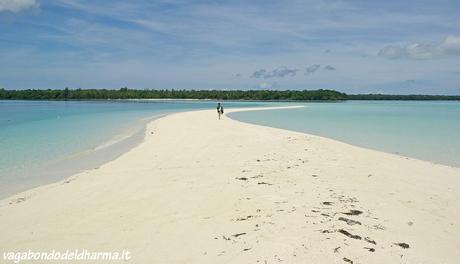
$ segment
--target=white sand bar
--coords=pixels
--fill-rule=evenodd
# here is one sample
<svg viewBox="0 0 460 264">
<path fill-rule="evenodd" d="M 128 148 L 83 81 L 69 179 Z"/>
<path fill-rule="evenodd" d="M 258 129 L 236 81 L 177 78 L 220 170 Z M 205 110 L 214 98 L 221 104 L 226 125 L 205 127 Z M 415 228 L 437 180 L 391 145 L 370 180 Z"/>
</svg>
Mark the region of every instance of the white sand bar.
<svg viewBox="0 0 460 264">
<path fill-rule="evenodd" d="M 4 251 L 86 249 L 92 251 L 108 251 L 127 250 L 131 252 L 131 263 L 349 263 L 460 263 L 460 169 L 361 148 L 317 136 L 237 122 L 227 117 L 219 121 L 214 110 L 172 114 L 149 123 L 144 142 L 115 160 L 96 169 L 75 175 L 65 181 L 39 187 L 0 201 L 0 250 Z"/>
</svg>

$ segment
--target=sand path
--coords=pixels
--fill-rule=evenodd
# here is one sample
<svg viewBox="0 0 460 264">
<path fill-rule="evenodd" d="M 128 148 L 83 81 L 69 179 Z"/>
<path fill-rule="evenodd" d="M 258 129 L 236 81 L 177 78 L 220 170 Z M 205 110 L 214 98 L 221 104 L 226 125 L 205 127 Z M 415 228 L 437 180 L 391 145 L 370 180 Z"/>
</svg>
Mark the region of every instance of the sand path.
<svg viewBox="0 0 460 264">
<path fill-rule="evenodd" d="M 64 181 L 39 187 L 0 201 L 0 247 L 1 251 L 86 249 L 93 251 L 130 250 L 133 263 L 447 263 L 460 263 L 460 169 L 365 149 L 321 137 L 237 122 L 227 117 L 219 121 L 215 111 L 197 111 L 173 114 L 151 122 L 147 127 L 145 141 L 119 158 L 96 169 L 75 175 Z M 225 109 L 229 113 L 238 109 Z"/>
</svg>

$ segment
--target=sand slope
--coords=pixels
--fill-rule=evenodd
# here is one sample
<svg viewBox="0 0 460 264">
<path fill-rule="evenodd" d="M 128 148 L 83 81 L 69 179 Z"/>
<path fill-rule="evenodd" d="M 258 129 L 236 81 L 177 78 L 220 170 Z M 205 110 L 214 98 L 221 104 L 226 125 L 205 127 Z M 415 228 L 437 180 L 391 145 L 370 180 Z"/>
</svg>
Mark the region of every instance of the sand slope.
<svg viewBox="0 0 460 264">
<path fill-rule="evenodd" d="M 112 251 L 125 249 L 131 251 L 133 263 L 431 263 L 460 263 L 460 169 L 443 166 L 360 148 L 332 140 L 310 135 L 237 122 L 226 117 L 219 121 L 214 111 L 197 111 L 170 115 L 152 122 L 148 125 L 144 142 L 119 158 L 96 169 L 76 175 L 65 181 L 40 187 L 0 201 L 0 247 L 1 251 L 82 249 Z"/>
</svg>

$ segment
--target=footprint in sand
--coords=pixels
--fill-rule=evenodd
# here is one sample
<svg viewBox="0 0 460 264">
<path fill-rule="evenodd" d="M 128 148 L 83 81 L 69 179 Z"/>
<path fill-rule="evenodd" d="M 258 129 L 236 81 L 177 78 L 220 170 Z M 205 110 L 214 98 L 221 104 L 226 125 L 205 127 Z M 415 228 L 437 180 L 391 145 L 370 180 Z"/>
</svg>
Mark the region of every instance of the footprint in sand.
<svg viewBox="0 0 460 264">
<path fill-rule="evenodd" d="M 348 212 L 343 212 L 343 214 L 353 216 L 362 214 L 363 212 L 359 210 L 351 210 Z"/>
<path fill-rule="evenodd" d="M 347 223 L 349 225 L 361 225 L 361 222 L 354 220 L 342 217 L 339 217 L 338 219 L 339 221 L 343 221 Z"/>
<path fill-rule="evenodd" d="M 404 249 L 408 249 L 410 247 L 409 244 L 405 243 L 395 243 L 393 244 L 399 246 Z"/>
<path fill-rule="evenodd" d="M 25 201 L 28 199 L 25 197 L 21 197 L 17 198 L 11 201 L 9 204 L 20 203 Z"/>
<path fill-rule="evenodd" d="M 343 229 L 339 229 L 338 232 L 350 238 L 360 240 L 362 239 L 361 236 L 357 235 L 354 235 Z"/>
</svg>

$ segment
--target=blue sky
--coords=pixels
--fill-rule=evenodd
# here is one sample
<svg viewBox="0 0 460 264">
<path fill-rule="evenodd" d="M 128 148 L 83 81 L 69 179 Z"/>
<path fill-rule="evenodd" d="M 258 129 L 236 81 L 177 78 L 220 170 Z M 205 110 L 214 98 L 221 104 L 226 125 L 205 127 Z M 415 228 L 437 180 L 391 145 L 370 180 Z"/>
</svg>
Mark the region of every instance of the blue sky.
<svg viewBox="0 0 460 264">
<path fill-rule="evenodd" d="M 0 0 L 0 86 L 9 89 L 42 88 L 116 88 L 127 86 L 132 88 L 219 89 L 334 89 L 351 93 L 389 93 L 460 94 L 460 1 L 392 1 L 334 1 L 330 0 L 278 1 L 238 1 L 132 0 L 128 1 L 78 0 Z"/>
</svg>

